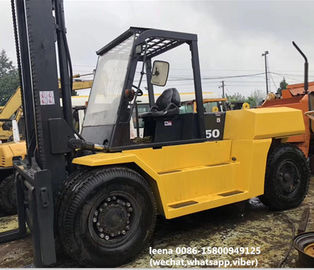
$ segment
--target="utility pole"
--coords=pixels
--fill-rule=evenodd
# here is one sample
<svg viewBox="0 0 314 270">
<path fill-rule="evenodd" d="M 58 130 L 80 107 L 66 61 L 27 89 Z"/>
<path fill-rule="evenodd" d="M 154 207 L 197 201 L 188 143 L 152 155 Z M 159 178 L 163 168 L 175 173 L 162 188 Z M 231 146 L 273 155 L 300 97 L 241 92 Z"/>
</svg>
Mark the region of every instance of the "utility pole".
<svg viewBox="0 0 314 270">
<path fill-rule="evenodd" d="M 267 54 L 269 54 L 269 51 L 264 51 L 266 52 L 261 55 L 264 56 L 265 60 L 265 69 L 266 85 L 266 95 L 267 95 L 269 91 L 268 88 L 268 78 L 267 63 Z"/>
<path fill-rule="evenodd" d="M 220 85 L 219 88 L 222 88 L 222 98 L 226 97 L 225 96 L 225 89 L 224 88 L 225 84 L 224 86 L 224 81 L 220 82 L 222 83 L 221 87 Z"/>
</svg>

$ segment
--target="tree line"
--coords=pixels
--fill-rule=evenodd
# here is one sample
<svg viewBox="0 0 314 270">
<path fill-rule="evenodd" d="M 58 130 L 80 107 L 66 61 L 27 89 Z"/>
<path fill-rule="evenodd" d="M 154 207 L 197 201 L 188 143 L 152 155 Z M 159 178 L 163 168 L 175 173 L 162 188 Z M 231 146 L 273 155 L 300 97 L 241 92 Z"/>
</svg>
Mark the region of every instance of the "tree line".
<svg viewBox="0 0 314 270">
<path fill-rule="evenodd" d="M 4 106 L 8 100 L 12 95 L 19 85 L 20 84 L 19 79 L 18 70 L 13 64 L 13 63 L 8 57 L 5 51 L 6 50 L 1 50 L 0 55 L 0 106 Z"/>
</svg>

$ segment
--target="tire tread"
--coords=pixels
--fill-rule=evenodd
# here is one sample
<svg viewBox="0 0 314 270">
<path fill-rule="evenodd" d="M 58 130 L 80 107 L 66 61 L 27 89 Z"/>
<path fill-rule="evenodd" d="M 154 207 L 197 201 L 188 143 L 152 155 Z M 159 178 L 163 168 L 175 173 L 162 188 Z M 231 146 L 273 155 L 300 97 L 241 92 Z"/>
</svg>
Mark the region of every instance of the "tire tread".
<svg viewBox="0 0 314 270">
<path fill-rule="evenodd" d="M 296 207 L 302 203 L 306 196 L 308 192 L 310 181 L 309 182 L 310 176 L 310 167 L 308 162 L 303 152 L 296 146 L 292 144 L 286 143 L 280 143 L 282 144 L 275 145 L 270 148 L 268 156 L 266 168 L 265 183 L 265 191 L 263 195 L 259 196 L 260 200 L 272 210 L 283 210 L 291 208 Z M 304 177 L 303 181 L 306 181 L 305 186 L 305 190 L 302 195 L 302 197 L 296 199 L 295 202 L 289 205 L 285 205 L 278 200 L 278 195 L 274 194 L 273 190 L 272 185 L 276 185 L 271 178 L 272 168 L 273 164 L 277 158 L 288 152 L 293 153 L 299 158 L 303 161 L 301 169 L 304 173 Z"/>
</svg>

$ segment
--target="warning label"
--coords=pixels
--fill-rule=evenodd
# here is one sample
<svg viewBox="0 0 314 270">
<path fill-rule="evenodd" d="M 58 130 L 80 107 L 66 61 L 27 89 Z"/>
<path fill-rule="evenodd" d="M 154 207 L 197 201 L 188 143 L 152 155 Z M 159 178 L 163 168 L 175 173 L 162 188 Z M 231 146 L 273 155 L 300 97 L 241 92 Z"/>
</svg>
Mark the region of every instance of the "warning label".
<svg viewBox="0 0 314 270">
<path fill-rule="evenodd" d="M 164 121 L 164 126 L 172 126 L 172 121 Z"/>
<path fill-rule="evenodd" d="M 55 104 L 54 93 L 53 91 L 40 91 L 40 105 L 53 105 Z"/>
</svg>

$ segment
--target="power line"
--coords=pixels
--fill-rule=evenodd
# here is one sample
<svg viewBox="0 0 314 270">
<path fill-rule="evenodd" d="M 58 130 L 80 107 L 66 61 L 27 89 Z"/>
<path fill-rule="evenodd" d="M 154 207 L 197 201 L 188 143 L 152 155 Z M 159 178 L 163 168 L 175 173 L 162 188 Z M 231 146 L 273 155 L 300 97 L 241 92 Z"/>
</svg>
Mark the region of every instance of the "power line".
<svg viewBox="0 0 314 270">
<path fill-rule="evenodd" d="M 227 76 L 209 77 L 203 77 L 200 79 L 205 80 L 217 80 L 222 79 L 235 78 L 252 77 L 266 74 L 264 73 L 254 73 L 256 74 L 252 74 L 234 75 Z M 169 81 L 183 81 L 194 80 L 193 78 L 185 77 L 181 78 L 173 78 L 175 79 L 169 78 L 168 82 Z"/>
<path fill-rule="evenodd" d="M 273 85 L 274 85 L 275 89 L 274 91 L 277 91 L 275 90 L 279 88 L 277 87 L 273 77 L 270 71 L 270 69 L 269 58 L 267 62 L 268 66 L 268 70 L 269 76 L 271 80 Z M 270 91 L 271 93 L 271 90 Z"/>
<path fill-rule="evenodd" d="M 207 67 L 202 69 L 202 72 L 205 72 L 206 70 L 215 71 L 243 71 L 262 72 L 262 70 L 260 69 L 243 69 L 237 68 L 237 69 L 219 68 L 209 68 Z M 93 64 L 88 64 L 77 63 L 73 64 L 74 68 L 76 66 L 84 66 L 94 68 L 97 66 Z M 298 75 L 304 75 L 302 71 L 296 70 L 279 70 L 282 72 L 287 72 L 289 73 L 291 72 L 295 72 L 302 73 Z M 192 71 L 192 68 L 182 68 L 172 67 L 171 70 L 179 70 Z M 275 72 L 277 72 L 276 69 Z M 292 75 L 291 73 L 290 75 Z"/>
<path fill-rule="evenodd" d="M 271 73 L 277 76 L 284 77 L 289 80 L 291 80 L 297 82 L 303 81 L 302 79 L 293 77 L 289 75 L 285 74 L 277 73 Z M 312 80 L 314 80 L 314 76 L 310 76 L 308 77 Z M 301 76 L 303 77 L 302 74 Z"/>
<path fill-rule="evenodd" d="M 270 72 L 270 77 L 274 86 L 275 86 L 275 90 L 277 88 L 278 89 L 280 87 L 277 87 L 275 82 L 274 81 L 272 74 Z"/>
<path fill-rule="evenodd" d="M 284 73 L 274 72 L 270 72 L 276 75 L 285 76 L 292 76 L 301 77 L 302 76 L 303 78 L 304 74 L 298 74 Z M 312 76 L 313 78 L 313 75 Z"/>
</svg>

